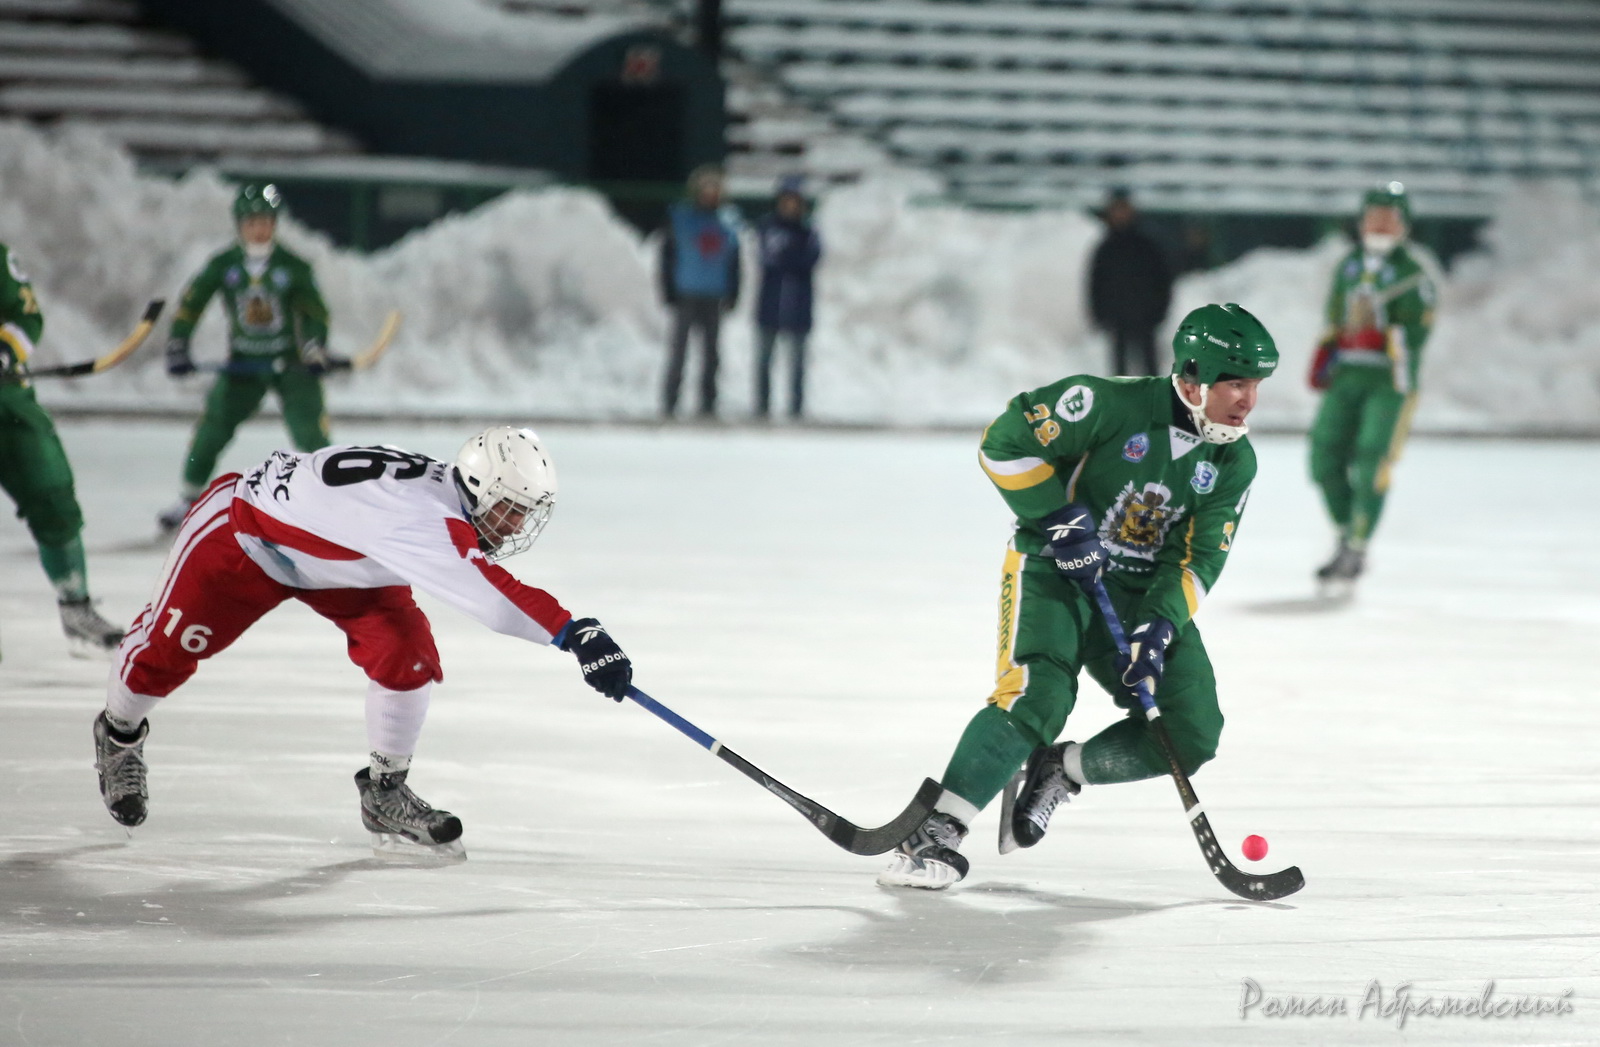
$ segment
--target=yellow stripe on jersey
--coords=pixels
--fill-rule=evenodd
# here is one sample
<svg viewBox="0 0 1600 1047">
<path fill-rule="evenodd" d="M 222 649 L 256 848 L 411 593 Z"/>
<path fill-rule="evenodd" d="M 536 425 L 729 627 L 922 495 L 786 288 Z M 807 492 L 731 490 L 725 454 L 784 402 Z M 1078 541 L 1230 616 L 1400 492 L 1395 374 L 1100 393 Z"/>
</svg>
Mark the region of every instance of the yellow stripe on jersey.
<svg viewBox="0 0 1600 1047">
<path fill-rule="evenodd" d="M 1185 533 L 1185 555 L 1180 565 L 1181 575 L 1181 585 L 1191 619 L 1197 612 L 1200 604 L 1208 593 L 1197 574 L 1190 567 L 1194 552 L 1195 520 L 1192 516 Z"/>
<path fill-rule="evenodd" d="M 19 362 L 26 363 L 29 359 L 34 347 L 32 342 L 20 327 L 12 323 L 6 323 L 0 326 L 0 339 L 11 346 Z"/>
<path fill-rule="evenodd" d="M 1026 556 L 1013 548 L 1008 548 L 1003 565 L 996 673 L 996 686 L 988 702 L 1008 711 L 1027 688 L 1028 670 L 1026 666 L 1017 664 L 1014 657 L 1018 629 L 1020 625 L 1023 584 L 1022 574 Z"/>
<path fill-rule="evenodd" d="M 992 460 L 980 450 L 980 464 L 993 483 L 1005 490 L 1022 490 L 1036 486 L 1054 476 L 1056 471 L 1052 465 L 1039 458 L 1029 457 L 1006 461 Z"/>
</svg>

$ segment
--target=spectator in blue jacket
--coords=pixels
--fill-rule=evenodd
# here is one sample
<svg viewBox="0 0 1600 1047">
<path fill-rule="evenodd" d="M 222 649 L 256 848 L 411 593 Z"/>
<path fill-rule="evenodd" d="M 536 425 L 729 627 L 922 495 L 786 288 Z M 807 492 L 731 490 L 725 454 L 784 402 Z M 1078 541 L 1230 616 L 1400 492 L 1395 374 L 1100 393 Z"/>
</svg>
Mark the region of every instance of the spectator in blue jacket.
<svg viewBox="0 0 1600 1047">
<path fill-rule="evenodd" d="M 668 418 L 675 416 L 691 330 L 698 329 L 703 350 L 699 389 L 699 415 L 704 418 L 714 417 L 717 391 L 718 350 L 721 316 L 735 307 L 740 292 L 740 262 L 737 211 L 723 205 L 723 175 L 719 168 L 709 165 L 695 169 L 688 181 L 688 199 L 673 204 L 669 211 L 660 264 L 661 293 L 673 316 L 662 411 Z"/>
<path fill-rule="evenodd" d="M 758 226 L 761 270 L 757 323 L 756 416 L 764 419 L 769 414 L 771 369 L 779 335 L 787 337 L 790 358 L 789 411 L 791 418 L 800 418 L 803 410 L 806 343 L 812 325 L 813 275 L 822 253 L 820 238 L 808 220 L 808 206 L 800 177 L 788 177 L 779 183 L 773 210 Z"/>
</svg>

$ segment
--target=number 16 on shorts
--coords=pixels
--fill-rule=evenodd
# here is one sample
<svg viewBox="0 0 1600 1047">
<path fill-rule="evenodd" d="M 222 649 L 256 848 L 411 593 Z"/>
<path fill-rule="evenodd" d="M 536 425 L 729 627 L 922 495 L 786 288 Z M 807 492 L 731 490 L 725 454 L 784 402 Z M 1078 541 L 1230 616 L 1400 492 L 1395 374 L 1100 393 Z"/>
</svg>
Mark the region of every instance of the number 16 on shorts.
<svg viewBox="0 0 1600 1047">
<path fill-rule="evenodd" d="M 192 654 L 199 654 L 206 650 L 213 630 L 201 623 L 186 625 L 178 635 L 178 643 L 186 651 Z M 162 631 L 163 635 L 171 637 L 179 630 L 184 611 L 176 607 L 166 608 L 167 621 Z"/>
</svg>

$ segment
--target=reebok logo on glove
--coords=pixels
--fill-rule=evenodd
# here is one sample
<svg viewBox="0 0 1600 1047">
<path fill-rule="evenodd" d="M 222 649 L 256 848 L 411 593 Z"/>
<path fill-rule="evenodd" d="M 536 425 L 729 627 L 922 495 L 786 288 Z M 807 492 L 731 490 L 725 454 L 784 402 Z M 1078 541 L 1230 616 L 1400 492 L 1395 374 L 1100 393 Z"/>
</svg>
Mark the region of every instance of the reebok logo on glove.
<svg viewBox="0 0 1600 1047">
<path fill-rule="evenodd" d="M 596 619 L 586 618 L 570 622 L 561 641 L 561 648 L 575 653 L 585 682 L 601 693 L 619 702 L 623 700 L 631 684 L 631 661 Z"/>
<path fill-rule="evenodd" d="M 1090 524 L 1088 514 L 1080 511 L 1080 514 L 1066 522 L 1047 524 L 1051 542 L 1058 542 L 1078 538 L 1078 531 L 1086 534 L 1092 532 L 1093 528 Z"/>
</svg>

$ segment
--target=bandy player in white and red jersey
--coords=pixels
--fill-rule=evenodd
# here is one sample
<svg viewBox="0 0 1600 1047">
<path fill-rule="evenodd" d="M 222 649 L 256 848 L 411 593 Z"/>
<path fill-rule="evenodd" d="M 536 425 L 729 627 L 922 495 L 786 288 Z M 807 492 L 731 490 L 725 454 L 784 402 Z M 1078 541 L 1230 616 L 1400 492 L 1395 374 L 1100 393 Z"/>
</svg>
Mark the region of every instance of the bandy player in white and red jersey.
<svg viewBox="0 0 1600 1047">
<path fill-rule="evenodd" d="M 365 710 L 371 764 L 356 773 L 362 818 L 380 852 L 429 850 L 442 857 L 464 857 L 460 819 L 426 805 L 405 782 L 441 665 L 428 621 L 411 596 L 414 585 L 496 631 L 575 653 L 586 683 L 619 702 L 631 685 L 631 662 L 594 618 L 575 619 L 552 595 L 521 583 L 494 562 L 529 548 L 549 519 L 558 483 L 548 455 L 531 430 L 496 426 L 468 440 L 452 465 L 390 446 L 334 446 L 308 453 L 277 452 L 247 474 L 221 476 L 198 498 L 181 525 L 153 596 L 116 652 L 105 709 L 94 722 L 96 764 L 104 803 L 117 822 L 136 827 L 146 818 L 148 796 L 143 748 L 151 709 L 193 675 L 199 662 L 222 652 L 268 611 L 290 598 L 303 602 L 346 633 L 350 659 L 370 677 Z"/>
</svg>

